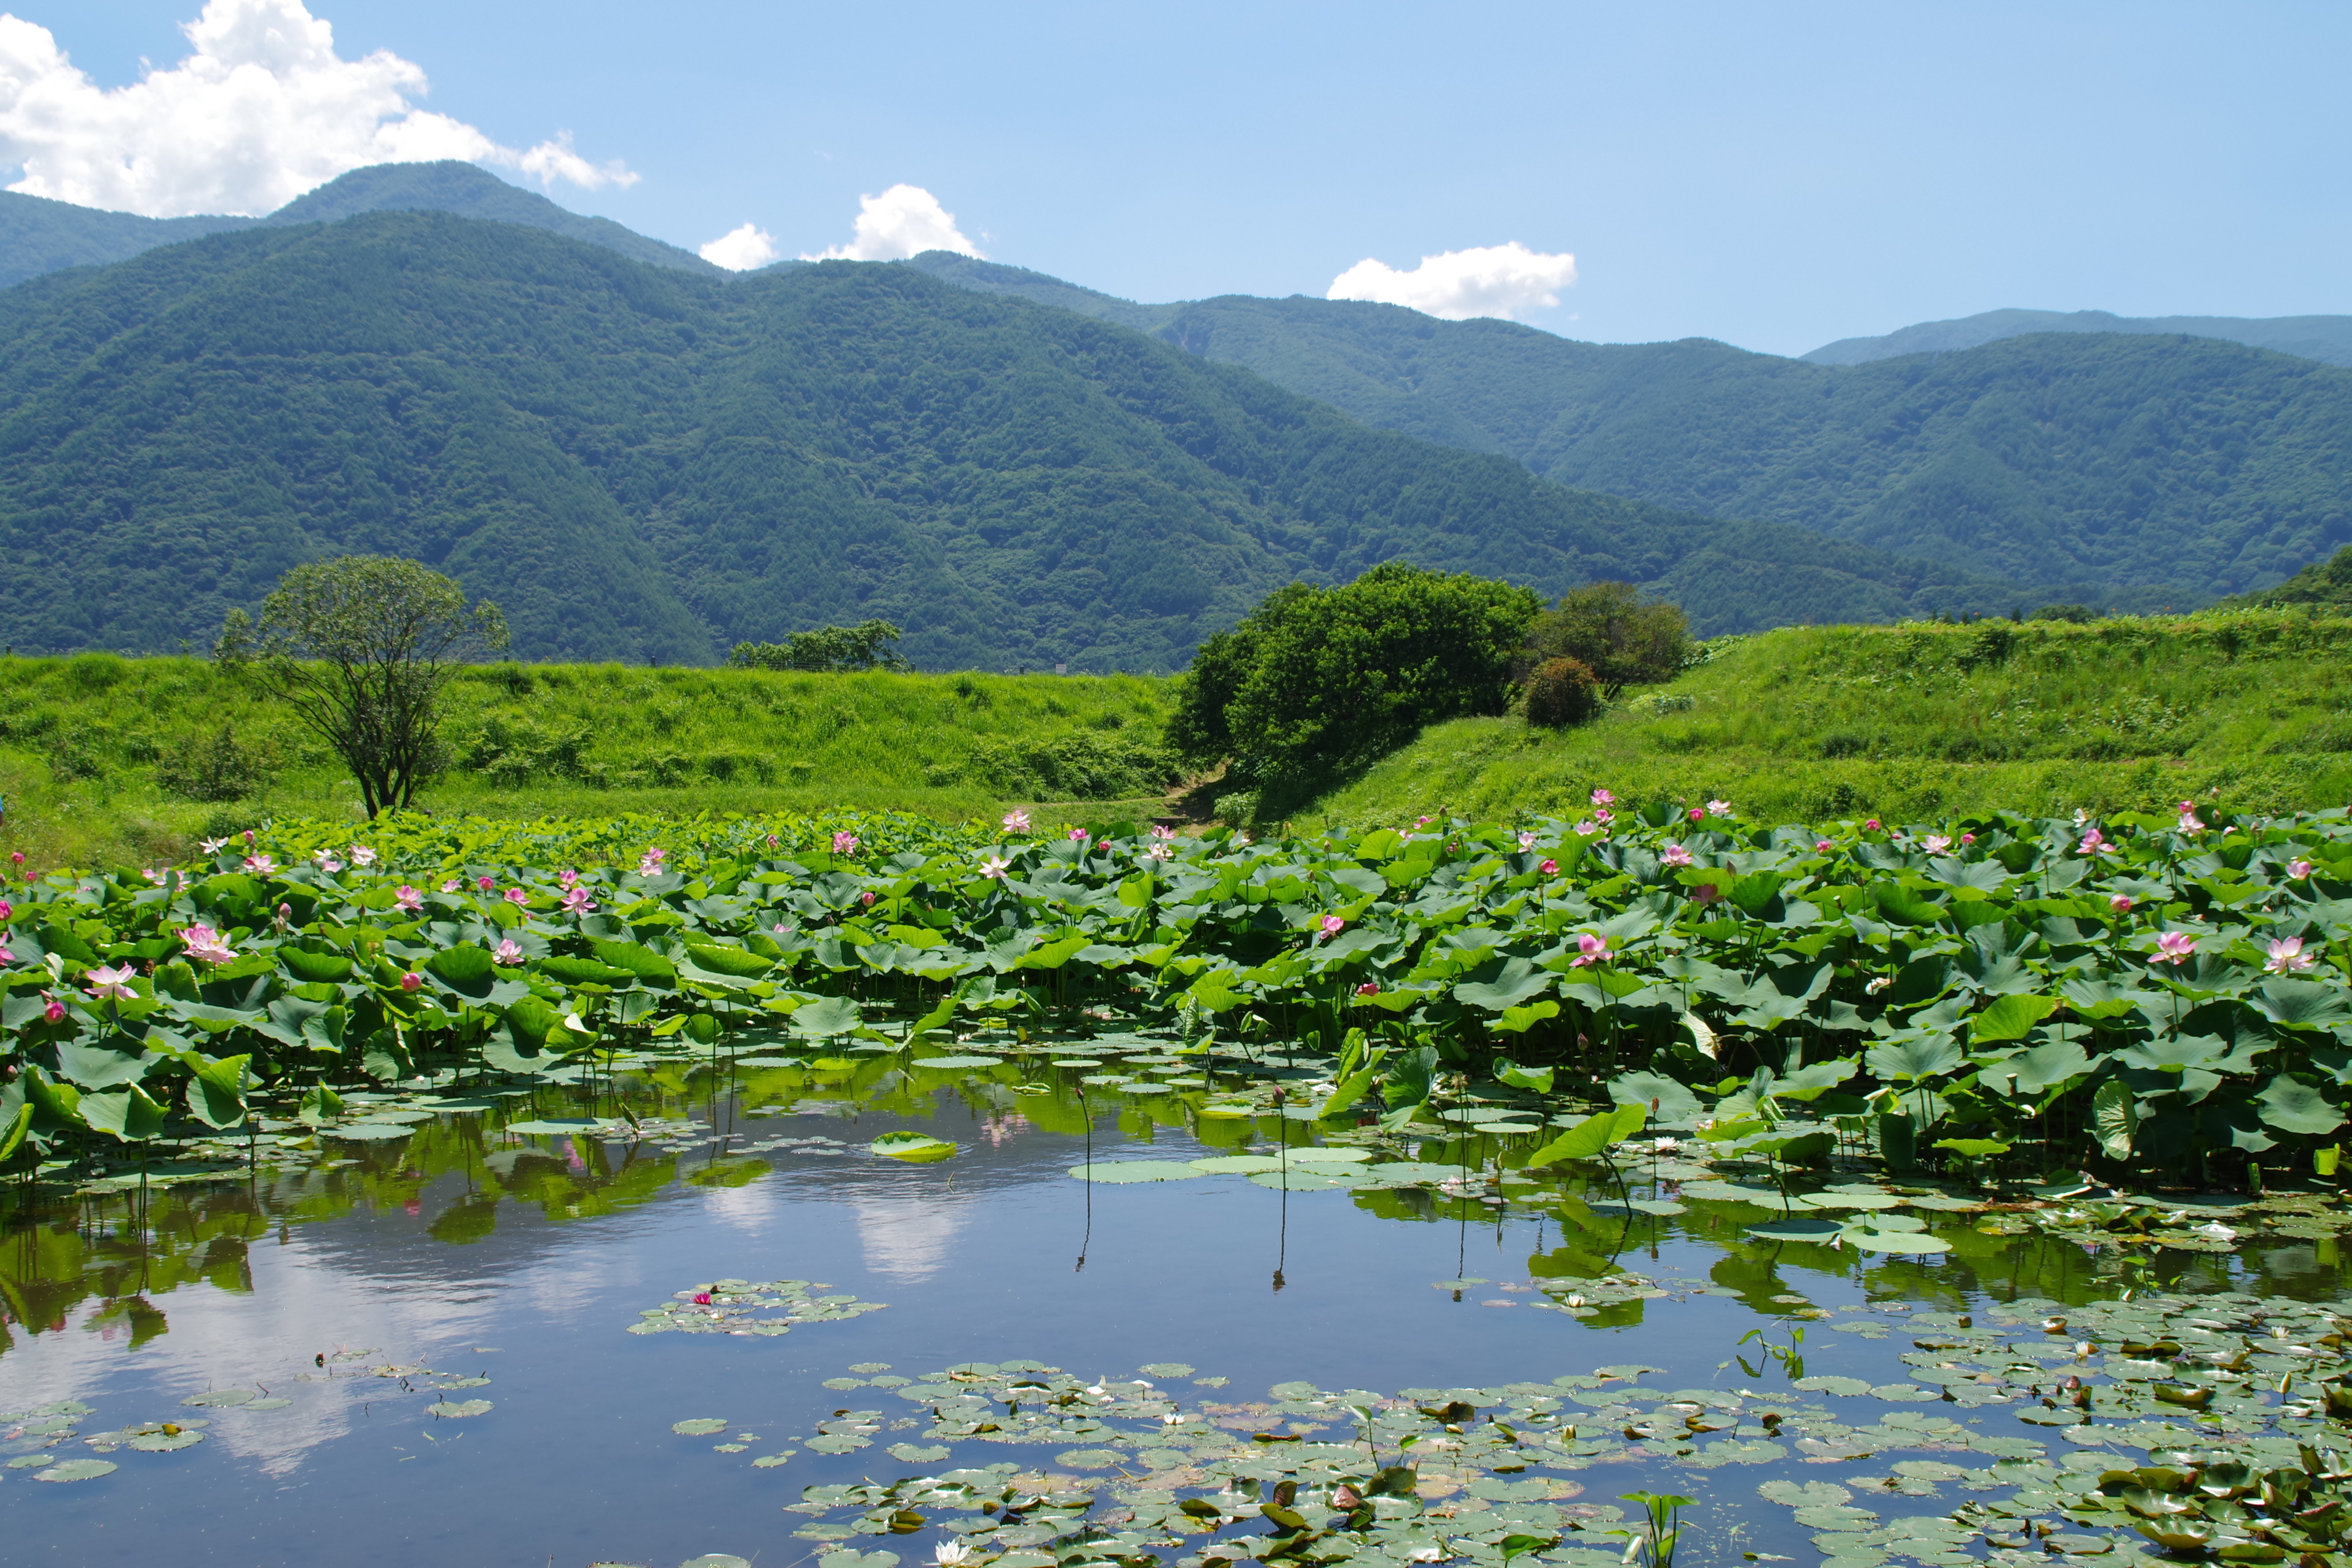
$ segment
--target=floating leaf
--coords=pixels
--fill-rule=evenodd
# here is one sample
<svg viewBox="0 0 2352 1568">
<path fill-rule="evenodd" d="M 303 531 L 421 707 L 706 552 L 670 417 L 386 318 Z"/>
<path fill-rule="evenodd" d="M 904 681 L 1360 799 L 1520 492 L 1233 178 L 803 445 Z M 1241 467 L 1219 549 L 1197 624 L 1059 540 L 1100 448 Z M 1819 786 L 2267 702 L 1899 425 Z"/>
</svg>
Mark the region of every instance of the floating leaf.
<svg viewBox="0 0 2352 1568">
<path fill-rule="evenodd" d="M 76 1458 L 62 1461 L 37 1472 L 32 1479 L 38 1481 L 69 1482 L 98 1479 L 112 1473 L 119 1468 L 115 1463 L 101 1459 Z"/>
<path fill-rule="evenodd" d="M 485 1414 L 493 1408 L 493 1402 L 481 1398 L 458 1402 L 441 1401 L 426 1407 L 427 1414 L 445 1418 L 465 1418 Z"/>
<path fill-rule="evenodd" d="M 730 1423 L 723 1418 L 692 1418 L 673 1423 L 671 1429 L 675 1434 L 684 1436 L 708 1436 L 726 1430 Z"/>
<path fill-rule="evenodd" d="M 882 1134 L 869 1146 L 870 1152 L 877 1155 L 909 1163 L 935 1163 L 953 1157 L 958 1146 L 952 1142 L 909 1131 L 898 1131 Z"/>
<path fill-rule="evenodd" d="M 1097 1163 L 1070 1168 L 1069 1175 L 1097 1183 L 1125 1184 L 1179 1180 L 1197 1177 L 1206 1173 L 1192 1164 L 1170 1161 L 1120 1161 Z"/>
</svg>

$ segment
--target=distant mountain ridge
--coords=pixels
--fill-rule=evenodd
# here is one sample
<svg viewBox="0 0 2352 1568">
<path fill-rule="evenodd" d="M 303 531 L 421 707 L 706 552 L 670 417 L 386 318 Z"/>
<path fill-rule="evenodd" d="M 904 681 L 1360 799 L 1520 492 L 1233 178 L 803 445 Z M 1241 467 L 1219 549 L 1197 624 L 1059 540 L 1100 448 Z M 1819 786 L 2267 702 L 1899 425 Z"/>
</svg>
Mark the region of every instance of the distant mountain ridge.
<svg viewBox="0 0 2352 1568">
<path fill-rule="evenodd" d="M 1443 444 L 1510 457 L 1555 482 L 1708 515 L 1773 520 L 2000 580 L 2042 584 L 2110 609 L 2183 608 L 2268 586 L 2352 539 L 2352 371 L 2212 338 L 2119 333 L 2049 333 L 1998 340 L 1938 356 L 1823 366 L 1696 339 L 1656 344 L 1589 344 L 1496 319 L 1445 321 L 1396 306 L 1317 299 L 1232 296 L 1172 305 L 1135 305 L 1034 273 L 934 251 L 901 263 L 968 289 L 1008 294 L 1137 327 L 1198 355 L 1237 364 L 1375 426 Z"/>
<path fill-rule="evenodd" d="M 2222 340 L 2342 366 L 2352 366 L 2352 315 L 2316 315 L 2261 319 L 2201 316 L 2128 318 L 2096 310 L 2068 312 L 2006 308 L 1958 319 L 1915 324 L 1881 336 L 1842 339 L 1799 357 L 1819 364 L 1853 364 L 1920 353 L 1947 353 L 1976 347 L 2011 337 L 2054 332 L 2105 332 L 2141 335 L 2179 335 Z"/>
<path fill-rule="evenodd" d="M 707 663 L 733 643 L 882 616 L 906 629 L 905 651 L 923 667 L 1166 670 L 1278 585 L 1344 580 L 1387 559 L 1515 579 L 1551 595 L 1597 576 L 1640 582 L 1682 599 L 1703 631 L 2032 606 L 2027 590 L 1783 525 L 1725 521 L 1544 483 L 1514 461 L 1411 440 L 1113 322 L 953 288 L 916 269 L 836 261 L 724 278 L 651 266 L 543 230 L 425 211 L 372 211 L 328 224 L 251 226 L 0 292 L 0 638 L 24 649 L 162 650 L 210 638 L 228 606 L 251 606 L 292 563 L 351 551 L 406 554 L 501 604 L 523 658 Z"/>
<path fill-rule="evenodd" d="M 428 210 L 539 228 L 612 249 L 647 264 L 713 275 L 722 270 L 693 253 L 640 235 L 612 220 L 573 214 L 540 195 L 519 188 L 472 164 L 455 161 L 373 165 L 347 173 L 263 217 L 210 216 L 160 219 L 105 211 L 12 192 L 0 192 L 0 289 L 66 268 L 119 262 L 163 245 L 253 227 L 337 221 L 366 211 Z"/>
</svg>

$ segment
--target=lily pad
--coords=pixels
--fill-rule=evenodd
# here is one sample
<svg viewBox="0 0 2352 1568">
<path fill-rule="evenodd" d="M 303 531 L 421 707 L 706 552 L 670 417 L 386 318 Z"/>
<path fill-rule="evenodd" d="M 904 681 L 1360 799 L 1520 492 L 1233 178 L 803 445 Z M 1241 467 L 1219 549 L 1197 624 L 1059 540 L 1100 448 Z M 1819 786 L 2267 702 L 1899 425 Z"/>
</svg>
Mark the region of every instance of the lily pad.
<svg viewBox="0 0 2352 1568">
<path fill-rule="evenodd" d="M 457 1402 L 441 1401 L 426 1407 L 427 1414 L 445 1418 L 465 1418 L 485 1414 L 493 1408 L 493 1401 L 480 1399 Z"/>
<path fill-rule="evenodd" d="M 1289 1159 L 1295 1163 L 1350 1164 L 1373 1161 L 1374 1156 L 1370 1151 L 1350 1147 L 1320 1146 L 1290 1150 Z"/>
<path fill-rule="evenodd" d="M 1119 1452 L 1105 1448 L 1088 1448 L 1066 1451 L 1055 1455 L 1055 1463 L 1076 1469 L 1111 1468 L 1124 1463 L 1125 1456 Z"/>
<path fill-rule="evenodd" d="M 226 1407 L 245 1405 L 258 1397 L 257 1391 L 238 1388 L 206 1391 L 183 1399 L 182 1405 L 203 1407 Z"/>
<path fill-rule="evenodd" d="M 952 1142 L 909 1131 L 899 1131 L 881 1134 L 868 1148 L 876 1155 L 908 1163 L 935 1163 L 951 1158 L 957 1152 L 957 1145 Z"/>
<path fill-rule="evenodd" d="M 592 1131 L 602 1123 L 593 1119 L 539 1119 L 506 1124 L 504 1131 L 533 1136 L 562 1136 Z"/>
<path fill-rule="evenodd" d="M 1096 1183 L 1125 1184 L 1169 1181 L 1194 1178 L 1207 1173 L 1190 1163 L 1170 1161 L 1145 1161 L 1102 1162 L 1070 1168 L 1069 1175 Z"/>
<path fill-rule="evenodd" d="M 1206 1158 L 1190 1163 L 1195 1169 L 1212 1173 L 1241 1173 L 1247 1174 L 1281 1169 L 1284 1162 L 1275 1157 L 1259 1155 L 1227 1155 Z"/>
<path fill-rule="evenodd" d="M 948 1055 L 918 1058 L 911 1064 L 916 1068 L 931 1069 L 954 1069 L 993 1067 L 999 1065 L 999 1058 L 970 1055 Z"/>
<path fill-rule="evenodd" d="M 142 1452 L 166 1452 L 192 1447 L 205 1440 L 205 1433 L 183 1429 L 173 1433 L 150 1433 L 131 1438 L 125 1446 Z"/>
<path fill-rule="evenodd" d="M 59 1462 L 36 1473 L 32 1479 L 38 1481 L 70 1482 L 101 1478 L 116 1471 L 119 1467 L 114 1462 L 100 1459 L 76 1458 Z"/>
<path fill-rule="evenodd" d="M 351 1123 L 339 1127 L 321 1129 L 320 1135 L 326 1138 L 351 1141 L 386 1141 L 409 1137 L 415 1130 L 411 1127 L 379 1121 L 362 1121 Z"/>
<path fill-rule="evenodd" d="M 692 1418 L 673 1423 L 671 1429 L 673 1433 L 683 1436 L 703 1436 L 715 1434 L 726 1429 L 731 1424 L 724 1418 Z"/>
<path fill-rule="evenodd" d="M 1295 1166 L 1286 1171 L 1261 1173 L 1246 1178 L 1253 1183 L 1272 1189 L 1296 1192 L 1307 1191 L 1354 1189 L 1379 1184 L 1377 1178 L 1352 1169 L 1323 1171 Z"/>
</svg>

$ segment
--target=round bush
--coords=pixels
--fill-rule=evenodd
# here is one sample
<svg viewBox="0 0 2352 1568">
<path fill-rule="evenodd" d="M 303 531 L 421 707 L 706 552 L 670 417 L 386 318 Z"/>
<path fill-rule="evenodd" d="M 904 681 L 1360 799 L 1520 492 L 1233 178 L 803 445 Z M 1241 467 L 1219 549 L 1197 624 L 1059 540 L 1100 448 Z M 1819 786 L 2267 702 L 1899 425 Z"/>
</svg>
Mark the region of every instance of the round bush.
<svg viewBox="0 0 2352 1568">
<path fill-rule="evenodd" d="M 1588 664 L 1575 658 L 1557 658 L 1543 662 L 1529 673 L 1526 685 L 1526 714 L 1530 724 L 1547 728 L 1561 728 L 1588 719 L 1601 705 L 1601 694 L 1597 675 Z"/>
</svg>

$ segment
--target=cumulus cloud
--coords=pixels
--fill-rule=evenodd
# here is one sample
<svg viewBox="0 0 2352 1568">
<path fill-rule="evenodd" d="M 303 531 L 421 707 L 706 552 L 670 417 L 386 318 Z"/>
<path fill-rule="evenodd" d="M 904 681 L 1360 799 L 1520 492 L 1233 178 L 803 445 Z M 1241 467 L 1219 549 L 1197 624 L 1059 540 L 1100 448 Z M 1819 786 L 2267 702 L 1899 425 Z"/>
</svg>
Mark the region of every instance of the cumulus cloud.
<svg viewBox="0 0 2352 1568">
<path fill-rule="evenodd" d="M 1326 296 L 1333 300 L 1358 300 L 1397 304 L 1449 321 L 1487 316 L 1516 320 L 1517 313 L 1557 306 L 1559 290 L 1574 284 L 1576 274 L 1574 255 L 1538 253 L 1516 241 L 1501 246 L 1471 248 L 1424 257 L 1412 269 L 1395 269 L 1372 258 L 1360 261 L 1334 279 Z"/>
<path fill-rule="evenodd" d="M 520 152 L 501 145 L 470 124 L 411 105 L 428 87 L 421 67 L 382 49 L 355 60 L 338 56 L 331 23 L 310 14 L 301 0 L 208 0 L 196 20 L 182 25 L 192 53 L 170 68 L 152 68 L 135 84 L 106 90 L 73 65 L 47 28 L 0 13 L 0 167 L 21 165 L 22 176 L 9 190 L 89 205 L 163 217 L 202 213 L 263 214 L 352 169 L 381 163 L 456 159 L 509 168 L 549 185 L 559 179 L 585 187 L 632 184 L 637 177 L 618 162 L 595 164 L 573 151 L 568 132 Z"/>
<path fill-rule="evenodd" d="M 737 228 L 698 247 L 698 253 L 704 259 L 719 267 L 734 270 L 746 270 L 764 266 L 777 259 L 780 254 L 772 237 L 749 221 Z"/>
<path fill-rule="evenodd" d="M 877 195 L 862 195 L 851 241 L 813 255 L 803 255 L 803 259 L 896 260 L 933 249 L 948 250 L 979 258 L 982 252 L 958 228 L 956 220 L 927 189 L 901 183 Z"/>
</svg>

